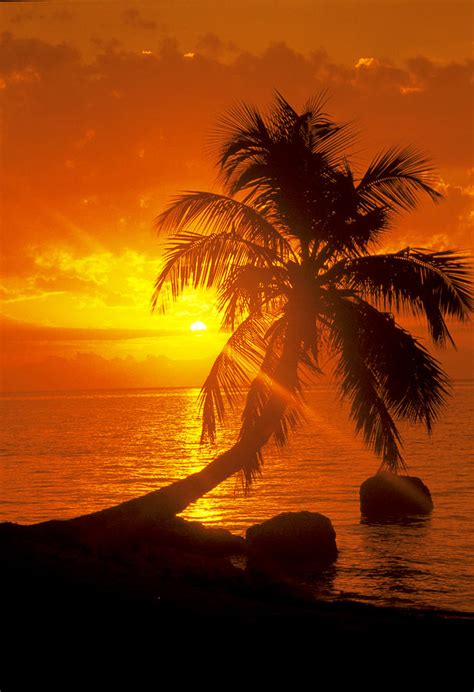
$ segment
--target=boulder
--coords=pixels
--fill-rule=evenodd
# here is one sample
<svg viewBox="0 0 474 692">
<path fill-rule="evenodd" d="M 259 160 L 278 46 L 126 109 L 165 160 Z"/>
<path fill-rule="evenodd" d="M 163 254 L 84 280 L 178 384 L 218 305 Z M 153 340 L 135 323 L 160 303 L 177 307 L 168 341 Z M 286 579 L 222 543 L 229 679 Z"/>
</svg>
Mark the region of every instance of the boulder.
<svg viewBox="0 0 474 692">
<path fill-rule="evenodd" d="M 433 510 L 433 504 L 430 492 L 426 485 L 418 477 L 402 476 L 387 472 L 380 472 L 364 481 L 360 487 L 360 500 L 361 514 L 371 520 L 384 520 L 392 518 L 399 518 L 414 515 L 427 515 Z"/>
<path fill-rule="evenodd" d="M 31 525 L 24 525 L 9 523 L 0 523 L 0 545 L 24 543 L 54 545 L 57 550 L 76 548 L 85 549 L 104 554 L 111 553 L 115 554 L 126 553 L 144 546 L 159 549 L 169 548 L 199 555 L 222 557 L 245 553 L 245 540 L 225 529 L 208 527 L 196 521 L 188 521 L 178 517 L 156 521 L 147 521 L 142 519 L 126 521 L 122 518 L 104 519 L 99 515 L 92 520 L 87 517 L 87 522 L 82 523 L 81 519 L 63 520 L 53 520 Z"/>
<path fill-rule="evenodd" d="M 205 555 L 226 556 L 245 553 L 245 540 L 223 528 L 210 528 L 197 521 L 191 521 L 185 520 L 180 517 L 175 517 L 163 523 L 162 530 L 163 540 L 173 546 L 187 551 Z"/>
<path fill-rule="evenodd" d="M 324 566 L 334 561 L 337 557 L 336 534 L 330 520 L 322 514 L 307 511 L 282 513 L 266 521 L 248 528 L 246 534 L 248 556 L 252 564 L 270 563 L 291 571 L 307 567 Z"/>
</svg>

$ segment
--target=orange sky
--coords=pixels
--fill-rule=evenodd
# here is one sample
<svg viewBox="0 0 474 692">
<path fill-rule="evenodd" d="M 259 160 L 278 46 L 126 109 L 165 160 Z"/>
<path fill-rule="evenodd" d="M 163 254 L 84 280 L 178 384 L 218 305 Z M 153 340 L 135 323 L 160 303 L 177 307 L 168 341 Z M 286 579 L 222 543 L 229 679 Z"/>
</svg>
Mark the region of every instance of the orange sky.
<svg viewBox="0 0 474 692">
<path fill-rule="evenodd" d="M 225 2 L 171 0 L 161 3 L 123 2 L 1 3 L 0 15 L 5 33 L 1 36 L 0 93 L 3 102 L 2 149 L 2 262 L 0 332 L 4 389 L 38 389 L 92 386 L 143 386 L 199 384 L 223 340 L 211 295 L 187 293 L 164 317 L 150 314 L 149 301 L 162 250 L 150 226 L 171 195 L 182 189 L 218 189 L 212 159 L 205 153 L 207 139 L 218 114 L 238 99 L 266 105 L 276 87 L 296 106 L 323 89 L 330 89 L 329 109 L 336 119 L 355 119 L 362 135 L 355 162 L 362 164 L 376 151 L 389 145 L 411 143 L 430 153 L 436 163 L 446 201 L 435 207 L 427 203 L 403 219 L 387 241 L 389 250 L 411 245 L 437 248 L 456 247 L 472 251 L 473 146 L 472 127 L 472 4 L 465 2 L 422 1 L 374 2 L 299 0 Z M 461 350 L 442 357 L 453 376 L 472 376 L 472 329 L 454 330 Z M 192 334 L 188 326 L 198 319 L 209 325 L 206 333 Z"/>
</svg>

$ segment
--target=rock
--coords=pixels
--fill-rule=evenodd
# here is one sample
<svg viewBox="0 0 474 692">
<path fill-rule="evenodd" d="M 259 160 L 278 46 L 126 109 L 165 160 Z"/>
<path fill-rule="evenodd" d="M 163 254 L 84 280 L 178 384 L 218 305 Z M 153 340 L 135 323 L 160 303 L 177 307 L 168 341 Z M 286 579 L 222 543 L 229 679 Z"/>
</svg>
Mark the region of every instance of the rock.
<svg viewBox="0 0 474 692">
<path fill-rule="evenodd" d="M 252 563 L 271 563 L 291 571 L 298 571 L 302 568 L 309 567 L 324 566 L 334 561 L 338 554 L 335 531 L 329 519 L 321 514 L 312 512 L 303 511 L 282 513 L 266 521 L 248 528 L 246 533 L 247 547 L 249 558 Z"/>
<path fill-rule="evenodd" d="M 58 521 L 26 526 L 8 523 L 0 524 L 0 552 L 2 556 L 2 576 L 6 593 L 14 593 L 16 598 L 30 597 L 40 601 L 68 599 L 74 593 L 74 599 L 97 600 L 112 598 L 129 599 L 154 599 L 157 594 L 164 599 L 171 598 L 181 599 L 192 598 L 194 593 L 231 589 L 246 589 L 246 578 L 242 570 L 236 567 L 224 556 L 242 551 L 245 546 L 245 540 L 224 530 L 210 529 L 198 523 L 178 518 L 145 526 L 141 523 L 127 531 L 122 526 L 113 531 L 110 525 L 99 535 L 100 540 L 91 540 L 91 536 L 77 531 L 77 526 L 66 521 Z"/>
<path fill-rule="evenodd" d="M 31 525 L 0 523 L 0 544 L 26 542 L 33 544 L 43 544 L 54 545 L 57 550 L 68 549 L 72 547 L 86 548 L 104 554 L 126 552 L 144 546 L 150 546 L 154 549 L 169 548 L 199 555 L 222 557 L 245 553 L 245 540 L 225 529 L 219 528 L 210 528 L 196 521 L 187 521 L 179 517 L 157 521 L 147 521 L 140 519 L 136 521 L 112 520 L 105 521 L 99 516 L 93 521 L 89 520 L 83 525 L 80 520 L 54 520 Z"/>
<path fill-rule="evenodd" d="M 245 548 L 245 540 L 240 536 L 234 535 L 230 531 L 220 528 L 210 528 L 197 521 L 188 521 L 178 517 L 163 522 L 161 529 L 162 540 L 169 542 L 174 546 L 187 551 L 205 555 L 227 556 L 244 553 Z"/>
<path fill-rule="evenodd" d="M 396 475 L 388 472 L 381 472 L 367 479 L 360 487 L 360 500 L 361 514 L 371 520 L 406 517 L 412 515 L 429 514 L 433 508 L 433 504 L 430 492 L 426 485 L 417 477 Z"/>
</svg>

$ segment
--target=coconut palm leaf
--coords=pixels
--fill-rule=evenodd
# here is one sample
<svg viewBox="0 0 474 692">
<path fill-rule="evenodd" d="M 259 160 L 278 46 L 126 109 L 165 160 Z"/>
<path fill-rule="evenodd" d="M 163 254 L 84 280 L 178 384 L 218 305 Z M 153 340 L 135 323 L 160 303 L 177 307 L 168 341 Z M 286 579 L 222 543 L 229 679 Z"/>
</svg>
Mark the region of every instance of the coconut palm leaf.
<svg viewBox="0 0 474 692">
<path fill-rule="evenodd" d="M 252 264 L 241 266 L 235 266 L 220 287 L 218 295 L 218 309 L 223 314 L 222 325 L 223 329 L 233 329 L 235 324 L 239 322 L 246 314 L 255 314 L 264 311 L 276 314 L 284 307 L 289 286 L 287 271 L 285 267 L 276 263 L 271 266 L 261 267 Z"/>
<path fill-rule="evenodd" d="M 343 152 L 347 152 L 347 147 L 354 142 L 356 135 L 348 123 L 336 123 L 323 110 L 326 100 L 324 93 L 306 102 L 300 115 L 298 114 L 280 92 L 276 91 L 272 110 L 269 119 L 271 127 L 271 138 L 273 142 L 285 142 L 291 144 L 302 144 L 306 150 L 323 160 L 327 167 L 338 165 Z"/>
<path fill-rule="evenodd" d="M 342 298 L 335 293 L 326 298 L 328 309 L 333 313 L 331 328 L 331 346 L 340 355 L 336 372 L 343 396 L 348 396 L 352 401 L 351 414 L 356 423 L 357 432 L 363 428 L 365 441 L 382 457 L 382 463 L 396 471 L 403 461 L 398 444 L 399 436 L 394 419 L 404 419 L 414 423 L 424 422 L 429 433 L 448 393 L 447 380 L 439 364 L 413 336 L 396 324 L 392 316 L 381 312 L 361 299 Z"/>
<path fill-rule="evenodd" d="M 377 377 L 367 358 L 367 345 L 374 331 L 374 326 L 365 324 L 365 334 L 361 325 L 368 321 L 363 319 L 357 303 L 340 297 L 335 293 L 328 292 L 325 301 L 330 318 L 329 327 L 329 347 L 337 356 L 335 376 L 339 384 L 341 395 L 351 401 L 351 417 L 355 423 L 357 433 L 362 430 L 365 443 L 375 451 L 382 459 L 382 464 L 397 470 L 405 464 L 401 452 L 401 438 L 379 385 Z"/>
<path fill-rule="evenodd" d="M 369 209 L 361 205 L 360 198 L 354 182 L 353 174 L 346 161 L 342 170 L 334 171 L 332 180 L 328 181 L 322 193 L 322 200 L 316 197 L 314 205 L 313 215 L 316 221 L 313 231 L 314 236 L 325 245 L 325 261 L 339 257 L 352 257 L 367 253 L 369 245 L 376 243 L 380 240 L 380 236 L 388 230 L 390 220 L 386 207 L 376 207 Z"/>
<path fill-rule="evenodd" d="M 382 460 L 382 465 L 396 473 L 405 467 L 405 462 L 401 452 L 402 442 L 400 434 L 386 404 L 377 389 L 377 383 L 373 373 L 357 353 L 340 346 L 340 354 L 335 373 L 339 381 L 342 397 L 351 399 L 351 417 L 354 421 L 356 433 L 362 431 L 364 441 Z"/>
<path fill-rule="evenodd" d="M 232 179 L 237 176 L 240 168 L 245 168 L 248 163 L 254 162 L 268 147 L 271 141 L 271 135 L 268 129 L 268 124 L 258 109 L 245 103 L 241 103 L 228 110 L 228 112 L 219 119 L 213 136 L 218 156 L 218 165 L 223 182 L 229 190 L 232 186 Z"/>
<path fill-rule="evenodd" d="M 265 356 L 265 349 L 264 336 L 271 322 L 271 317 L 250 315 L 235 330 L 216 359 L 202 387 L 200 395 L 200 405 L 202 412 L 202 425 L 201 442 L 208 440 L 214 443 L 216 436 L 216 421 L 223 423 L 227 405 L 232 409 L 242 399 L 243 393 L 249 384 L 251 373 L 258 370 Z"/>
<path fill-rule="evenodd" d="M 203 235 L 219 234 L 233 230 L 243 239 L 260 244 L 264 247 L 278 252 L 284 258 L 295 254 L 287 239 L 258 210 L 230 197 L 214 193 L 191 191 L 175 198 L 166 210 L 155 219 L 154 224 L 157 231 L 162 234 L 176 234 L 184 232 L 198 232 Z"/>
<path fill-rule="evenodd" d="M 320 202 L 325 198 L 321 191 L 321 184 L 325 176 L 331 175 L 336 159 L 347 144 L 349 136 L 346 125 L 337 125 L 329 120 L 322 112 L 307 111 L 299 115 L 277 91 L 273 108 L 267 120 L 253 109 L 235 110 L 226 123 L 228 137 L 221 152 L 220 165 L 225 172 L 225 182 L 232 195 L 245 191 L 249 192 L 245 201 L 260 209 L 271 209 L 274 217 L 285 231 L 297 236 L 310 233 L 312 215 L 309 208 L 313 207 L 316 197 Z"/>
<path fill-rule="evenodd" d="M 272 261 L 280 259 L 274 250 L 246 239 L 232 231 L 205 235 L 188 232 L 182 232 L 171 239 L 164 257 L 165 265 L 156 280 L 152 303 L 153 310 L 158 306 L 158 301 L 161 297 L 160 310 L 165 310 L 167 297 L 162 295 L 163 287 L 167 284 L 171 290 L 171 296 L 174 301 L 187 285 L 196 288 L 209 288 L 224 282 L 234 266 L 245 265 L 251 262 L 256 266 L 271 266 Z"/>
<path fill-rule="evenodd" d="M 295 429 L 303 417 L 300 381 L 298 375 L 298 357 L 294 359 L 293 365 L 288 363 L 288 341 L 289 323 L 288 316 L 285 314 L 272 324 L 265 335 L 265 353 L 260 369 L 249 388 L 242 416 L 242 422 L 239 439 L 245 450 L 245 459 L 242 467 L 244 487 L 247 492 L 254 479 L 261 471 L 263 460 L 262 448 L 271 437 L 279 448 L 286 444 L 290 432 Z"/>
<path fill-rule="evenodd" d="M 434 252 L 422 249 L 406 248 L 396 253 L 371 255 L 340 263 L 333 268 L 333 275 L 339 274 L 347 286 L 359 292 L 362 297 L 367 297 L 382 308 L 426 317 L 430 334 L 434 342 L 443 345 L 448 339 L 453 342 L 443 317 L 447 316 L 456 318 L 463 322 L 468 319 L 473 307 L 473 301 L 468 258 L 453 251 Z"/>
<path fill-rule="evenodd" d="M 387 207 L 392 210 L 409 210 L 417 207 L 419 192 L 425 193 L 435 202 L 443 197 L 433 186 L 433 168 L 427 157 L 417 151 L 412 147 L 392 147 L 376 156 L 370 164 L 366 172 L 358 184 L 357 189 L 363 208 L 370 209 L 377 207 Z"/>
</svg>

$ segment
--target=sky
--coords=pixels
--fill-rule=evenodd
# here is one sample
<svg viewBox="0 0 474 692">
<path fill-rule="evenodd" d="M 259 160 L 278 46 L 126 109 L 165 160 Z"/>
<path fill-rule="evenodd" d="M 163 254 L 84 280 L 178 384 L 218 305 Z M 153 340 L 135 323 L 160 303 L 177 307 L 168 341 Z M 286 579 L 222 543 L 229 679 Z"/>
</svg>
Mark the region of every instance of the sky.
<svg viewBox="0 0 474 692">
<path fill-rule="evenodd" d="M 153 2 L 5 2 L 0 4 L 0 96 L 2 100 L 0 344 L 3 390 L 200 385 L 211 362 L 224 343 L 213 294 L 189 291 L 163 315 L 151 314 L 150 303 L 154 280 L 162 264 L 164 241 L 153 231 L 153 220 L 180 190 L 220 190 L 209 144 L 218 116 L 240 100 L 266 108 L 276 88 L 298 109 L 310 97 L 327 90 L 327 109 L 336 120 L 353 121 L 361 136 L 352 158 L 359 171 L 377 151 L 392 145 L 412 144 L 429 155 L 436 166 L 438 187 L 445 199 L 439 206 L 424 201 L 415 212 L 402 217 L 382 248 L 391 252 L 409 245 L 472 252 L 472 202 L 474 194 L 472 69 L 472 3 L 453 0 L 391 1 L 252 0 L 213 2 L 209 0 Z M 453 328 L 459 351 L 435 352 L 453 377 L 472 377 L 474 345 L 470 325 Z M 207 324 L 206 332 L 191 332 L 190 325 L 198 320 Z M 423 338 L 425 330 L 416 323 L 412 331 Z"/>
</svg>

